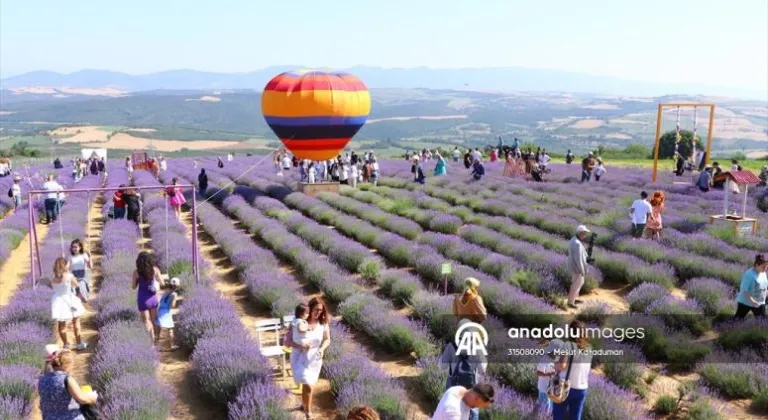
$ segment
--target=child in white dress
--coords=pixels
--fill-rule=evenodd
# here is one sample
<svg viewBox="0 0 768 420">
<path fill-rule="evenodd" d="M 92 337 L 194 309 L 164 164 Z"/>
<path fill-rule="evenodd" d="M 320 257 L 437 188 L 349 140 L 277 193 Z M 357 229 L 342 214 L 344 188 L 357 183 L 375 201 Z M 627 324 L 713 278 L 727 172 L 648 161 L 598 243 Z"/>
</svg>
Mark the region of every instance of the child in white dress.
<svg viewBox="0 0 768 420">
<path fill-rule="evenodd" d="M 292 322 L 291 334 L 292 332 L 291 340 L 295 343 L 308 349 L 310 345 L 310 341 L 307 336 L 307 332 L 310 330 L 307 322 L 309 315 L 309 307 L 305 304 L 299 304 L 295 310 L 295 318 Z"/>
<path fill-rule="evenodd" d="M 79 287 L 77 280 L 69 271 L 67 260 L 61 257 L 56 259 L 53 269 L 53 277 L 50 284 L 53 290 L 51 306 L 52 319 L 57 323 L 58 331 L 63 343 L 65 349 L 70 347 L 66 332 L 67 322 L 72 321 L 75 336 L 77 343 L 75 348 L 78 350 L 84 350 L 88 345 L 81 340 L 79 317 L 83 315 L 85 310 L 81 301 L 72 291 Z"/>
</svg>

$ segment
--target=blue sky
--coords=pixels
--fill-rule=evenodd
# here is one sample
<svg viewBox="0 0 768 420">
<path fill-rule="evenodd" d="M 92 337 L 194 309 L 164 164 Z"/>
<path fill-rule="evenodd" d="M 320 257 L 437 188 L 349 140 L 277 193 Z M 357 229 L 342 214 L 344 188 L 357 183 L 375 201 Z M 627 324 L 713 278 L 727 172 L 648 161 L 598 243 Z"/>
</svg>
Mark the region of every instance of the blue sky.
<svg viewBox="0 0 768 420">
<path fill-rule="evenodd" d="M 301 64 L 318 67 L 347 67 L 359 64 L 386 67 L 477 67 L 510 66 L 558 69 L 639 80 L 701 83 L 768 90 L 768 0 L 581 0 L 516 1 L 512 0 L 358 0 L 294 1 L 285 2 L 257 0 L 133 0 L 119 3 L 91 0 L 3 0 L 0 4 L 0 68 L 2 78 L 32 70 L 68 72 L 84 69 L 107 69 L 136 74 L 180 68 L 225 72 L 248 71 L 279 64 Z"/>
</svg>

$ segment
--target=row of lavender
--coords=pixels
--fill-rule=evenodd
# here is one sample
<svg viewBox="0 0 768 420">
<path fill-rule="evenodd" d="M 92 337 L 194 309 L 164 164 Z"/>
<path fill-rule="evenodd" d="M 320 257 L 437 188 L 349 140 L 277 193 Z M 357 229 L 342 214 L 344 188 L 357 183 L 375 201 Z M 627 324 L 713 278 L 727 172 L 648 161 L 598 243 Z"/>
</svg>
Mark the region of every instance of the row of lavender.
<svg viewBox="0 0 768 420">
<path fill-rule="evenodd" d="M 44 275 L 38 287 L 33 288 L 30 281 L 26 281 L 11 299 L 8 305 L 0 310 L 0 378 L 0 418 L 29 418 L 36 392 L 36 379 L 43 366 L 44 358 L 43 347 L 53 339 L 51 332 L 50 305 L 51 293 L 47 285 L 55 258 L 62 256 L 60 236 L 50 231 L 45 237 L 41 237 L 40 253 L 44 264 Z M 69 199 L 60 216 L 69 221 L 80 224 L 80 229 L 68 229 L 65 240 L 82 237 L 85 232 L 83 215 L 88 215 L 87 202 L 83 196 L 75 195 Z M 92 185 L 87 184 L 91 187 L 98 187 L 98 181 Z"/>
<path fill-rule="evenodd" d="M 727 317 L 732 313 L 734 289 L 717 279 L 691 279 L 686 285 L 688 296 L 694 300 L 682 301 L 673 297 L 664 288 L 652 284 L 644 285 L 631 293 L 628 298 L 633 311 L 659 316 L 676 335 L 662 333 L 661 325 L 657 327 L 647 340 L 642 343 L 644 350 L 648 356 L 658 360 L 666 360 L 673 367 L 689 369 L 694 367 L 697 361 L 703 360 L 710 351 L 706 346 L 696 345 L 691 346 L 691 339 L 680 335 L 680 329 L 699 335 L 709 328 L 708 322 L 699 315 L 703 312 L 714 317 Z M 768 377 L 762 369 L 752 370 L 742 362 L 725 367 L 721 362 L 732 355 L 712 354 L 700 370 L 707 384 L 719 390 L 730 398 L 753 398 L 753 404 L 758 410 L 765 405 L 765 385 L 768 381 Z M 755 321 L 747 324 L 727 325 L 723 326 L 724 335 L 718 340 L 719 348 L 729 351 L 738 350 L 745 351 L 745 345 L 755 341 L 759 351 L 760 343 L 766 343 L 766 330 L 762 321 Z M 493 244 L 492 249 L 498 249 L 498 244 L 510 241 L 498 235 L 490 242 L 491 232 L 472 232 L 468 229 L 461 235 L 467 237 L 473 236 L 482 238 L 484 242 Z M 740 372 L 738 376 L 729 376 L 728 372 Z M 749 360 L 748 354 L 739 358 Z M 510 244 L 506 244 L 508 249 L 514 249 Z M 652 276 L 644 276 L 640 279 L 652 278 Z M 659 348 L 667 350 L 658 352 Z M 762 356 L 758 352 L 757 359 Z"/>
<path fill-rule="evenodd" d="M 395 300 L 407 300 L 414 309 L 414 316 L 428 322 L 428 327 L 435 336 L 445 336 L 450 333 L 446 321 L 450 319 L 450 299 L 429 293 L 417 278 L 398 270 L 389 270 L 381 274 L 379 283 L 383 291 Z M 320 226 L 303 223 L 296 215 L 280 216 L 281 210 L 276 203 L 257 198 L 255 205 L 284 220 L 291 230 L 296 230 L 311 243 L 322 240 L 320 236 L 323 233 L 315 228 Z M 599 379 L 596 388 L 611 391 L 607 394 L 596 391 L 590 404 L 596 414 L 607 407 L 613 408 L 614 417 L 600 417 L 602 418 L 620 418 L 622 410 L 633 404 L 633 398 L 625 393 L 625 400 L 621 404 L 617 404 L 615 387 Z M 433 359 L 428 358 L 418 362 L 422 370 L 420 385 L 437 402 L 445 382 L 445 372 L 439 369 Z M 534 367 L 529 363 L 494 366 L 494 373 L 513 380 L 527 391 L 535 390 Z M 505 402 L 498 407 L 495 414 L 514 418 L 513 414 L 528 413 L 529 401 L 514 396 L 514 392 L 504 389 L 501 394 L 511 398 L 504 398 Z M 285 198 L 287 203 L 294 203 L 312 199 L 301 194 L 293 194 Z M 328 241 L 341 245 L 348 241 L 329 236 Z M 380 309 L 371 302 L 366 302 L 373 312 L 380 313 Z M 327 206 L 322 215 L 330 216 L 327 210 L 331 210 Z M 525 376 L 528 381 L 520 380 L 519 375 Z M 348 228 L 356 224 L 351 219 Z M 357 224 L 366 224 L 357 219 Z M 531 341 L 527 346 L 536 346 Z M 273 185 L 272 190 L 280 189 Z M 328 236 L 327 229 L 322 228 Z M 497 320 L 496 325 L 502 326 Z M 317 204 L 323 204 L 314 199 Z M 500 329 L 499 334 L 504 334 Z M 342 218 L 349 216 L 338 216 Z"/>
<path fill-rule="evenodd" d="M 206 276 L 201 276 L 201 284 L 194 283 L 192 270 L 193 264 L 191 240 L 186 237 L 186 227 L 172 214 L 166 218 L 166 199 L 152 192 L 146 194 L 144 210 L 147 214 L 153 249 L 157 255 L 159 266 L 170 275 L 182 278 L 184 290 L 184 300 L 177 322 L 178 339 L 181 345 L 192 351 L 191 359 L 196 380 L 204 392 L 212 401 L 228 408 L 229 419 L 275 418 L 287 420 L 288 416 L 284 408 L 286 395 L 268 380 L 271 373 L 268 361 L 259 351 L 257 346 L 240 320 L 234 306 L 215 291 L 210 284 L 214 280 Z M 157 181 L 143 173 L 139 179 L 134 176 L 136 186 L 157 185 Z M 208 268 L 201 255 L 200 272 L 206 272 Z"/>
</svg>

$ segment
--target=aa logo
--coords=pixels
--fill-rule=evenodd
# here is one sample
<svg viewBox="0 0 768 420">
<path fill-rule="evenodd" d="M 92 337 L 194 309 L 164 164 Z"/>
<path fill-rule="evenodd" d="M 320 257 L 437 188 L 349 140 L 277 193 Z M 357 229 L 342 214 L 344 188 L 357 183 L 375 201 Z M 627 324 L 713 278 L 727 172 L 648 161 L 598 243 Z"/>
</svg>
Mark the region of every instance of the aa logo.
<svg viewBox="0 0 768 420">
<path fill-rule="evenodd" d="M 487 356 L 486 346 L 488 345 L 488 333 L 482 325 L 472 322 L 465 322 L 459 326 L 454 338 L 457 349 L 455 355 L 458 356 L 463 355 L 472 356 L 476 356 L 481 352 L 483 356 Z"/>
</svg>

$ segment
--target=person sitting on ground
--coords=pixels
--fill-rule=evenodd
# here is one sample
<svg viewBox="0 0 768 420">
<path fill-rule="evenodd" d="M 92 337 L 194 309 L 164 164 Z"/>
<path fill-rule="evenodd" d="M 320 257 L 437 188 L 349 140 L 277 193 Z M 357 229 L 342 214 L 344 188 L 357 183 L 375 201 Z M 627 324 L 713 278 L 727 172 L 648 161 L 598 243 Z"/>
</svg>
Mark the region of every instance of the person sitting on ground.
<svg viewBox="0 0 768 420">
<path fill-rule="evenodd" d="M 54 160 L 53 164 L 55 169 L 62 169 L 63 167 L 63 166 L 60 159 L 58 157 Z"/>
<path fill-rule="evenodd" d="M 81 411 L 81 405 L 95 405 L 98 400 L 98 393 L 94 391 L 85 392 L 70 374 L 74 361 L 73 353 L 66 349 L 54 349 L 50 348 L 51 352 L 47 357 L 46 363 L 50 366 L 50 370 L 46 371 L 39 377 L 37 386 L 40 403 L 40 409 L 43 420 L 57 420 L 61 419 L 76 420 L 86 420 Z"/>
<path fill-rule="evenodd" d="M 571 275 L 571 284 L 568 296 L 568 306 L 573 309 L 577 308 L 577 304 L 583 303 L 578 299 L 581 289 L 585 281 L 585 277 L 587 273 L 588 264 L 587 259 L 588 258 L 585 243 L 591 233 L 585 225 L 579 225 L 576 230 L 576 233 L 569 243 L 567 265 L 567 270 Z"/>
<path fill-rule="evenodd" d="M 413 181 L 420 184 L 425 184 L 425 175 L 419 159 L 418 155 L 414 155 L 412 162 L 411 172 L 414 176 Z"/>
<path fill-rule="evenodd" d="M 469 277 L 464 280 L 464 284 L 462 292 L 454 297 L 453 308 L 453 313 L 459 321 L 466 318 L 473 322 L 480 323 L 484 322 L 487 318 L 487 311 L 482 298 L 479 294 L 480 281 L 474 277 Z"/>
<path fill-rule="evenodd" d="M 176 304 L 178 293 L 177 291 L 180 285 L 180 279 L 176 277 L 170 279 L 166 288 L 159 302 L 157 312 L 157 317 L 158 333 L 155 338 L 155 345 L 157 345 L 163 330 L 168 331 L 169 341 L 169 350 L 172 351 L 179 349 L 179 346 L 174 343 L 174 329 L 175 325 L 173 317 L 172 311 Z"/>
<path fill-rule="evenodd" d="M 473 180 L 477 181 L 481 180 L 485 173 L 485 170 L 484 166 L 480 160 L 475 160 L 474 164 L 473 162 L 472 170 L 471 174 L 473 175 Z"/>
<path fill-rule="evenodd" d="M 218 156 L 217 161 L 217 167 L 221 169 L 222 168 L 224 168 L 224 164 L 220 156 L 219 158 Z M 294 166 L 296 166 L 295 164 Z"/>
<path fill-rule="evenodd" d="M 648 200 L 648 192 L 642 191 L 640 195 L 640 199 L 635 200 L 632 204 L 630 210 L 632 221 L 632 236 L 635 238 L 642 238 L 649 215 L 652 213 L 652 207 Z"/>
<path fill-rule="evenodd" d="M 765 273 L 768 271 L 768 261 L 763 254 L 758 254 L 755 258 L 753 266 L 743 274 L 737 299 L 737 309 L 734 318 L 743 320 L 750 311 L 757 317 L 766 317 L 766 299 L 768 296 L 768 274 Z"/>
<path fill-rule="evenodd" d="M 77 280 L 69 271 L 67 260 L 61 257 L 55 260 L 53 268 L 53 274 L 49 286 L 54 290 L 51 299 L 51 314 L 52 318 L 57 324 L 59 334 L 65 348 L 69 348 L 70 346 L 67 335 L 67 323 L 71 321 L 77 343 L 75 347 L 78 350 L 83 350 L 87 348 L 87 344 L 83 342 L 80 332 L 80 318 L 85 312 L 82 302 L 73 291 L 79 288 Z"/>
<path fill-rule="evenodd" d="M 373 409 L 369 407 L 365 406 L 358 406 L 351 408 L 347 415 L 346 420 L 380 420 L 379 414 Z"/>
<path fill-rule="evenodd" d="M 494 401 L 495 390 L 491 384 L 481 383 L 469 389 L 459 386 L 450 388 L 443 394 L 431 419 L 434 420 L 468 420 L 473 409 L 483 409 L 491 407 Z"/>
<path fill-rule="evenodd" d="M 705 170 L 701 172 L 697 181 L 697 185 L 701 192 L 709 192 L 713 184 L 712 169 L 711 165 L 706 165 Z"/>
</svg>

